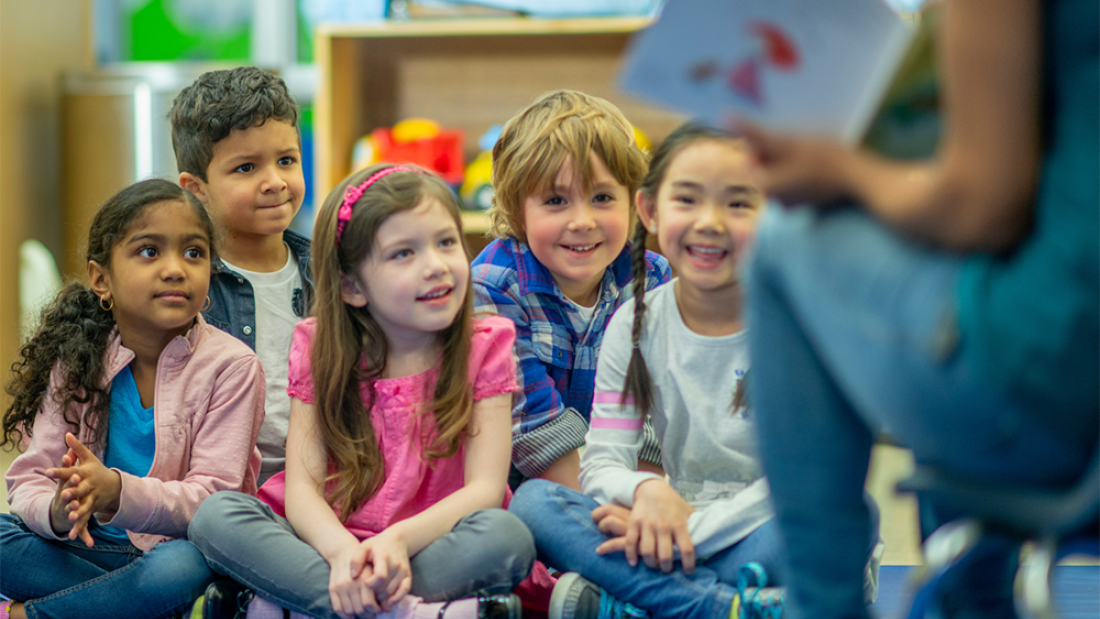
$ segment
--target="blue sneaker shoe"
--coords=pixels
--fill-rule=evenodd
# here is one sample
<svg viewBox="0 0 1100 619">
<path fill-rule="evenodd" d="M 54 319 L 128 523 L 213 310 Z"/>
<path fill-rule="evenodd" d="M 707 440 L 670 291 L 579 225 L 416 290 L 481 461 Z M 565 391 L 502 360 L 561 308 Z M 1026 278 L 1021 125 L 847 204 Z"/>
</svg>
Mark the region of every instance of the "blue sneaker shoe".
<svg viewBox="0 0 1100 619">
<path fill-rule="evenodd" d="M 764 568 L 756 563 L 747 563 L 739 570 L 736 587 L 737 591 L 733 604 L 733 611 L 730 616 L 735 616 L 739 619 L 782 619 L 784 603 L 784 589 L 780 587 L 767 587 L 767 578 Z"/>
<path fill-rule="evenodd" d="M 574 572 L 567 572 L 560 577 L 554 587 L 549 604 L 548 619 L 649 619 L 648 613 L 629 604 L 616 599 L 596 585 Z"/>
</svg>

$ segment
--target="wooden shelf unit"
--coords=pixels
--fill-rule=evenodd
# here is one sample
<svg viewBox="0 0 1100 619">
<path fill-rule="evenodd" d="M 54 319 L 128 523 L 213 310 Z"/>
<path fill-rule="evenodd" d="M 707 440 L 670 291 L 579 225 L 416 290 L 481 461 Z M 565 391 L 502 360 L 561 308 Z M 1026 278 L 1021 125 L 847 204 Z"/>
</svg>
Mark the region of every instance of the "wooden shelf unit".
<svg viewBox="0 0 1100 619">
<path fill-rule="evenodd" d="M 322 197 L 349 173 L 354 141 L 378 127 L 388 127 L 405 118 L 425 117 L 465 131 L 467 162 L 477 153 L 477 139 L 493 124 L 502 124 L 543 92 L 566 87 L 606 98 L 620 107 L 628 118 L 655 142 L 684 120 L 682 116 L 652 108 L 619 92 L 614 84 L 620 56 L 632 33 L 649 25 L 646 18 L 597 18 L 558 20 L 515 18 L 486 18 L 482 19 L 424 20 L 346 25 L 322 25 L 317 29 L 315 58 L 320 71 L 320 85 L 315 104 L 315 195 Z M 484 215 L 474 214 L 466 219 L 468 235 L 483 234 L 487 229 Z"/>
</svg>

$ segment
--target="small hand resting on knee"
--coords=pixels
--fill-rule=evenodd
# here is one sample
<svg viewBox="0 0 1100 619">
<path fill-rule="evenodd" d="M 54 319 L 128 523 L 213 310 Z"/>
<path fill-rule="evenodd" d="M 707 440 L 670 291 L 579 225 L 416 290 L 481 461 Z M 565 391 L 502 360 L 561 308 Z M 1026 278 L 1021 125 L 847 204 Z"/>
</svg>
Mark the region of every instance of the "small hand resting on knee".
<svg viewBox="0 0 1100 619">
<path fill-rule="evenodd" d="M 685 573 L 693 573 L 695 566 L 694 547 L 687 528 L 687 518 L 696 510 L 678 494 L 665 480 L 652 479 L 639 484 L 635 491 L 633 509 L 607 503 L 593 510 L 592 517 L 602 532 L 613 537 L 597 547 L 596 552 L 601 555 L 624 551 L 629 565 L 636 566 L 640 555 L 649 568 L 659 568 L 665 573 L 669 573 L 674 569 L 675 549 L 679 550 L 681 564 Z"/>
</svg>

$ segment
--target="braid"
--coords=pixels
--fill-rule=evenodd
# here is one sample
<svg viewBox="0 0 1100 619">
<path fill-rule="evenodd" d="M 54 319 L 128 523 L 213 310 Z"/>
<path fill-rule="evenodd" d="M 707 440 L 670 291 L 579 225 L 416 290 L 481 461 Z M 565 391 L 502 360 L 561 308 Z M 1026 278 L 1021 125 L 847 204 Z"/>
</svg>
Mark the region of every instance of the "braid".
<svg viewBox="0 0 1100 619">
<path fill-rule="evenodd" d="M 631 254 L 633 278 L 634 316 L 631 337 L 632 349 L 621 398 L 625 402 L 631 397 L 644 420 L 653 404 L 652 382 L 645 360 L 640 349 L 640 344 L 644 322 L 645 304 L 644 299 L 647 283 L 646 237 L 647 233 L 645 226 L 639 221 L 635 232 Z"/>
</svg>

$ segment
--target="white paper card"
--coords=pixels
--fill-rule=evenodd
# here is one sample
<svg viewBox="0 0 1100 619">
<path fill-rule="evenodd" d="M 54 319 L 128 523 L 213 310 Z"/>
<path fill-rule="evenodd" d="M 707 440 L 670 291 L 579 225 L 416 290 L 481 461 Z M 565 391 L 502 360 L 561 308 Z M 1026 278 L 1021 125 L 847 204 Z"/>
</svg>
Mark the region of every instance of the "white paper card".
<svg viewBox="0 0 1100 619">
<path fill-rule="evenodd" d="M 620 76 L 621 88 L 663 106 L 700 117 L 708 122 L 724 126 L 730 113 L 774 129 L 831 136 L 852 143 L 860 139 L 909 40 L 910 26 L 881 0 L 669 0 L 655 25 L 637 34 L 631 42 Z"/>
</svg>

